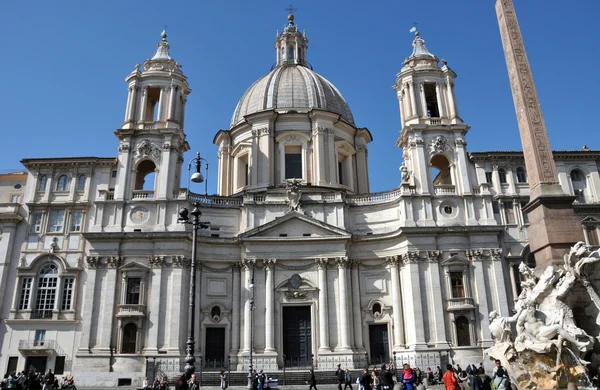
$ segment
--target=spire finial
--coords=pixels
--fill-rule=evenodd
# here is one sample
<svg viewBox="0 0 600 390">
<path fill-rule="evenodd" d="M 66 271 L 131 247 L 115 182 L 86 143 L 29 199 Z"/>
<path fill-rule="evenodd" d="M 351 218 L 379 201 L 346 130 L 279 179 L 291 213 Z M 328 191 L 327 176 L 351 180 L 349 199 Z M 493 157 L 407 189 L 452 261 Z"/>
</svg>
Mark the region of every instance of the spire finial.
<svg viewBox="0 0 600 390">
<path fill-rule="evenodd" d="M 294 7 L 294 6 L 290 4 L 285 10 L 289 11 L 288 12 L 288 19 L 289 23 L 293 25 L 294 21 L 294 11 L 298 10 Z"/>
<path fill-rule="evenodd" d="M 169 26 L 165 25 L 164 24 L 164 28 L 161 34 L 162 40 L 162 41 L 166 41 L 167 39 L 167 27 Z"/>
<path fill-rule="evenodd" d="M 420 34 L 418 30 L 418 24 L 415 20 L 414 25 L 409 31 L 410 33 L 414 33 L 417 38 L 418 36 L 419 38 Z"/>
</svg>

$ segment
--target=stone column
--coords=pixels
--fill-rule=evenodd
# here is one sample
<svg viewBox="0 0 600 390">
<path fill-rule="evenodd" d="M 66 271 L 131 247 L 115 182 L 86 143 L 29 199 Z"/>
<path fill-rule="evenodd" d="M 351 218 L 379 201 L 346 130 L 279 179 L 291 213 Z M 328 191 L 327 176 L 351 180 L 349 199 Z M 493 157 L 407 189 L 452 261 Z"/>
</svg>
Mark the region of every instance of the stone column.
<svg viewBox="0 0 600 390">
<path fill-rule="evenodd" d="M 265 348 L 264 352 L 275 352 L 274 329 L 274 289 L 273 270 L 277 259 L 269 259 L 265 261 L 266 274 L 265 289 Z"/>
<path fill-rule="evenodd" d="M 338 285 L 339 307 L 339 313 L 338 320 L 340 327 L 340 337 L 337 350 L 350 350 L 349 333 L 349 314 L 347 297 L 348 297 L 347 275 L 348 259 L 347 257 L 339 257 L 335 259 L 338 269 Z"/>
<path fill-rule="evenodd" d="M 147 87 L 142 87 L 142 96 L 141 98 L 139 111 L 140 115 L 139 117 L 139 121 L 145 121 L 147 106 Z"/>
<path fill-rule="evenodd" d="M 445 112 L 445 108 L 444 108 L 442 95 L 441 88 L 439 83 L 436 83 L 436 92 L 438 109 L 439 113 L 439 117 L 444 117 L 446 116 Z"/>
<path fill-rule="evenodd" d="M 336 155 L 337 153 L 335 149 L 334 129 L 331 128 L 326 129 L 327 145 L 328 146 L 327 150 L 327 156 L 329 160 L 327 164 L 328 164 L 329 172 L 328 182 L 331 184 L 336 184 L 337 180 L 336 181 L 337 175 L 337 162 Z"/>
<path fill-rule="evenodd" d="M 386 267 L 390 275 L 392 295 L 392 303 L 393 327 L 393 350 L 401 349 L 405 342 L 404 338 L 403 309 L 401 299 L 398 266 L 401 260 L 396 256 L 388 256 L 386 259 Z"/>
<path fill-rule="evenodd" d="M 413 80 L 409 80 L 411 81 L 408 81 L 410 99 L 411 109 L 411 117 L 418 116 L 418 109 L 416 103 L 416 94 L 413 82 Z"/>
<path fill-rule="evenodd" d="M 260 137 L 259 130 L 253 128 L 252 132 L 252 136 L 251 157 L 248 162 L 250 165 L 250 173 L 248 183 L 248 187 L 254 187 L 258 185 L 258 171 L 259 147 Z"/>
<path fill-rule="evenodd" d="M 446 82 L 446 90 L 448 105 L 449 111 L 449 115 L 450 119 L 454 119 L 457 115 L 455 103 L 453 93 L 452 91 L 453 87 L 453 82 L 448 78 Z"/>
<path fill-rule="evenodd" d="M 94 315 L 94 305 L 99 303 L 95 301 L 96 273 L 96 269 L 98 258 L 96 257 L 88 256 L 86 260 L 88 267 L 86 271 L 86 279 L 84 301 L 82 313 L 82 318 L 89 319 L 81 322 L 81 332 L 80 341 L 77 353 L 80 354 L 85 354 L 90 353 L 92 327 L 93 323 L 97 326 L 97 319 Z M 30 296 L 30 307 L 33 307 L 33 303 Z"/>
<path fill-rule="evenodd" d="M 167 120 L 173 120 L 174 118 L 175 111 L 176 107 L 176 98 L 178 89 L 178 85 L 171 84 L 169 96 L 169 104 L 168 106 L 169 108 L 167 116 Z"/>
<path fill-rule="evenodd" d="M 433 302 L 432 313 L 435 313 L 431 320 L 431 325 L 434 329 L 436 348 L 447 348 L 448 344 L 446 332 L 446 321 L 443 315 L 439 315 L 439 313 L 444 313 L 445 309 L 442 298 L 443 296 L 441 279 L 440 278 L 440 268 L 439 263 L 442 259 L 442 251 L 435 250 L 427 252 L 429 271 L 428 273 L 430 290 Z"/>
<path fill-rule="evenodd" d="M 151 268 L 150 297 L 147 307 L 148 317 L 147 325 L 148 331 L 148 338 L 145 353 L 150 354 L 158 354 L 158 348 L 159 317 L 161 312 L 161 305 L 162 275 L 162 258 L 157 256 L 158 257 L 149 257 L 149 263 Z M 164 312 L 164 307 L 162 309 Z"/>
<path fill-rule="evenodd" d="M 357 181 L 357 192 L 362 194 L 369 193 L 368 166 L 367 160 L 368 154 L 367 146 L 361 143 L 357 143 L 355 139 L 356 151 Z"/>
<path fill-rule="evenodd" d="M 232 307 L 231 338 L 231 343 L 230 354 L 235 355 L 239 351 L 240 343 L 240 294 L 241 286 L 240 277 L 241 263 L 233 263 L 232 266 L 233 278 Z"/>
<path fill-rule="evenodd" d="M 119 330 L 115 325 L 115 299 L 117 276 L 117 269 L 121 261 L 121 257 L 115 256 L 107 259 L 108 268 L 102 270 L 100 277 L 103 281 L 101 286 L 102 290 L 101 308 L 99 312 L 100 316 L 98 320 L 98 328 L 99 337 L 97 345 L 99 352 L 110 352 L 111 343 L 111 337 L 116 337 L 113 333 L 113 328 L 117 333 Z"/>
<path fill-rule="evenodd" d="M 403 291 L 403 301 L 406 314 L 411 320 L 412 326 L 407 328 L 407 344 L 417 349 L 426 345 L 425 340 L 424 324 L 423 311 L 422 313 L 423 304 L 420 285 L 421 283 L 419 272 L 419 266 L 418 262 L 420 259 L 418 251 L 408 251 L 403 257 L 403 275 L 402 279 Z"/>
<path fill-rule="evenodd" d="M 318 298 L 319 322 L 319 352 L 330 352 L 329 337 L 328 305 L 327 282 L 327 268 L 328 258 L 317 258 L 315 260 L 318 270 L 318 282 L 319 294 Z"/>
<path fill-rule="evenodd" d="M 418 87 L 420 96 L 420 102 L 421 110 L 420 117 L 421 117 L 425 118 L 429 116 L 427 112 L 427 107 L 425 94 L 424 89 L 424 82 L 420 82 Z"/>
<path fill-rule="evenodd" d="M 133 103 L 133 90 L 136 88 L 130 86 L 128 90 L 128 97 L 126 111 L 125 118 L 125 122 L 129 122 L 131 120 L 131 116 Z"/>
<path fill-rule="evenodd" d="M 479 328 L 479 338 L 480 342 L 486 342 L 493 343 L 489 329 L 489 315 L 490 309 L 488 305 L 486 287 L 490 283 L 486 276 L 485 265 L 482 251 L 478 249 L 467 250 L 467 257 L 471 260 L 475 285 L 474 297 L 476 305 L 478 306 L 480 315 Z"/>
<path fill-rule="evenodd" d="M 251 348 L 251 336 L 250 338 L 251 330 L 251 306 L 250 301 L 252 297 L 251 284 L 252 275 L 252 271 L 255 265 L 256 259 L 244 259 L 242 263 L 244 267 L 245 298 L 244 311 L 244 352 L 249 352 Z"/>
<path fill-rule="evenodd" d="M 354 345 L 357 350 L 360 351 L 364 350 L 363 344 L 362 321 L 362 308 L 360 290 L 359 275 L 360 261 L 356 259 L 351 261 L 352 269 L 352 307 L 354 311 L 353 315 L 354 323 Z"/>
<path fill-rule="evenodd" d="M 319 126 L 313 129 L 313 161 L 314 171 L 316 176 L 313 180 L 319 185 L 323 185 L 327 184 L 326 178 L 325 163 L 325 154 L 324 135 L 325 129 Z"/>
</svg>

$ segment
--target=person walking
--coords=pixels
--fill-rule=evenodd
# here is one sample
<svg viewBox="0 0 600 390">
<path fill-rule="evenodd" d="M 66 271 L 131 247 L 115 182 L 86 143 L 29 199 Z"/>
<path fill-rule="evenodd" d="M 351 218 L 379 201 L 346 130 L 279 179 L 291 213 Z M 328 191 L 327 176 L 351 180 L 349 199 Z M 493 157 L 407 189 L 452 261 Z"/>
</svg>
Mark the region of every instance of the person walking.
<svg viewBox="0 0 600 390">
<path fill-rule="evenodd" d="M 348 369 L 345 370 L 344 379 L 344 390 L 346 390 L 349 386 L 350 388 L 350 390 L 352 390 L 352 375 Z"/>
<path fill-rule="evenodd" d="M 447 364 L 447 369 L 443 376 L 443 382 L 446 390 L 459 390 L 460 386 L 457 378 L 454 372 L 454 370 L 451 364 Z"/>
<path fill-rule="evenodd" d="M 48 371 L 44 376 L 44 382 L 43 389 L 41 390 L 53 390 L 54 383 L 55 379 L 55 377 L 50 368 Z"/>
<path fill-rule="evenodd" d="M 224 370 L 221 370 L 219 375 L 220 381 L 220 390 L 224 390 L 228 387 L 227 384 L 227 377 Z"/>
<path fill-rule="evenodd" d="M 310 371 L 310 375 L 308 383 L 309 383 L 309 390 L 312 390 L 314 387 L 314 390 L 317 390 L 316 384 L 316 380 L 315 376 L 314 369 L 311 368 Z"/>
<path fill-rule="evenodd" d="M 365 368 L 364 370 L 363 368 L 363 373 L 360 377 L 359 380 L 360 390 L 371 390 L 372 377 L 369 373 L 367 368 Z"/>
<path fill-rule="evenodd" d="M 510 389 L 509 380 L 508 374 L 506 370 L 501 364 L 501 360 L 495 360 L 496 365 L 493 370 L 492 379 L 496 389 L 499 390 L 505 390 Z"/>
<path fill-rule="evenodd" d="M 196 375 L 197 374 L 193 373 L 187 383 L 187 386 L 188 390 L 197 390 L 199 389 L 199 385 L 197 379 L 196 380 Z"/>
<path fill-rule="evenodd" d="M 264 374 L 262 369 L 260 369 L 257 377 L 258 385 L 258 390 L 263 390 L 267 379 L 265 374 Z"/>
<path fill-rule="evenodd" d="M 336 376 L 338 381 L 338 390 L 342 390 L 342 384 L 344 383 L 344 379 L 345 377 L 344 372 L 341 368 L 341 364 L 337 364 L 337 369 L 335 373 Z"/>
</svg>

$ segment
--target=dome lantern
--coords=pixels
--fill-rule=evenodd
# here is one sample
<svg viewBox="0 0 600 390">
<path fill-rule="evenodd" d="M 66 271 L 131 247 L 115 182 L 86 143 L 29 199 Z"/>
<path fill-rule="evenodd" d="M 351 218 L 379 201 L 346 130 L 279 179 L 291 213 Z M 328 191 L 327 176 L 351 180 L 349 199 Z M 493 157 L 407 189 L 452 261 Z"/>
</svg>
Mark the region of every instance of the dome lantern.
<svg viewBox="0 0 600 390">
<path fill-rule="evenodd" d="M 305 34 L 300 33 L 294 21 L 295 19 L 293 12 L 295 9 L 289 7 L 288 22 L 281 34 L 277 35 L 275 48 L 276 47 L 277 66 L 288 65 L 297 65 L 308 66 L 306 59 L 306 55 L 308 40 Z"/>
</svg>

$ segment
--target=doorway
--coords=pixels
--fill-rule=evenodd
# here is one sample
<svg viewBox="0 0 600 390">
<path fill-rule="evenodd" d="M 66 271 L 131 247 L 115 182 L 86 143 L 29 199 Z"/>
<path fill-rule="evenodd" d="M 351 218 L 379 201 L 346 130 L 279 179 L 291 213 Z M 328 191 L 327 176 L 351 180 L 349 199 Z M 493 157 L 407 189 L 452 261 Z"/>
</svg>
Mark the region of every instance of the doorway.
<svg viewBox="0 0 600 390">
<path fill-rule="evenodd" d="M 370 325 L 369 328 L 370 350 L 370 364 L 378 364 L 389 363 L 389 349 L 388 328 L 387 324 L 379 324 L 377 325 Z"/>
<path fill-rule="evenodd" d="M 28 373 L 32 371 L 35 371 L 43 373 L 46 371 L 47 359 L 48 358 L 44 356 L 42 357 L 37 356 L 35 357 L 28 357 L 26 358 L 25 367 L 25 372 Z"/>
<path fill-rule="evenodd" d="M 311 313 L 310 306 L 290 306 L 288 307 L 283 307 L 283 353 L 285 356 L 285 366 L 311 366 L 312 362 L 312 344 Z"/>
<path fill-rule="evenodd" d="M 206 328 L 205 351 L 205 364 L 209 367 L 217 368 L 224 367 L 225 363 L 225 328 L 221 327 L 218 328 L 214 327 L 212 328 Z"/>
</svg>

